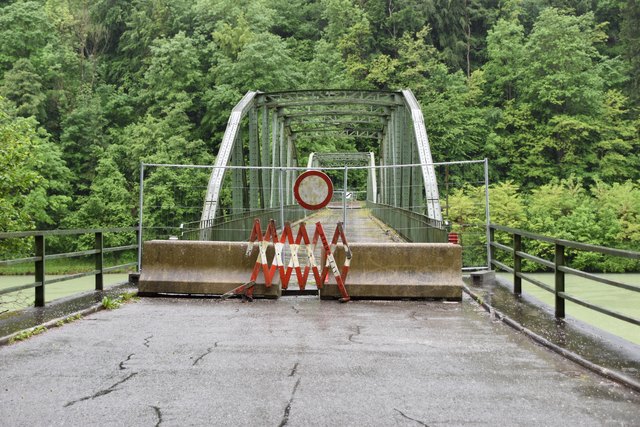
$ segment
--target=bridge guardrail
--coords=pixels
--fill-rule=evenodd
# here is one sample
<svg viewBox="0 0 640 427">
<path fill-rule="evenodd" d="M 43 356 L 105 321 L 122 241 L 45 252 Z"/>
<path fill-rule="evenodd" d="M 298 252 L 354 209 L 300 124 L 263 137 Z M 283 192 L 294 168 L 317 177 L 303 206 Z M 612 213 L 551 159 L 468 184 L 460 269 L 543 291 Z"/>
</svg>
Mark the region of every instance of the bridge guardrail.
<svg viewBox="0 0 640 427">
<path fill-rule="evenodd" d="M 640 325 L 640 319 L 629 316 L 589 302 L 570 294 L 565 291 L 565 274 L 571 274 L 604 284 L 640 293 L 640 287 L 604 278 L 588 272 L 569 267 L 566 262 L 565 250 L 568 248 L 582 251 L 593 252 L 619 257 L 640 260 L 640 252 L 610 248 L 548 237 L 522 230 L 491 224 L 489 228 L 490 232 L 490 253 L 491 265 L 509 273 L 513 273 L 514 294 L 520 295 L 522 291 L 522 279 L 542 289 L 555 295 L 555 317 L 560 318 L 565 318 L 565 302 L 569 301 L 614 318 L 636 325 Z M 522 260 L 527 260 L 550 269 L 554 271 L 554 287 L 549 286 L 536 279 L 529 277 L 522 272 Z M 551 261 L 523 252 L 522 237 L 554 245 L 554 260 Z M 495 241 L 495 231 L 511 234 L 513 245 L 510 247 Z M 513 268 L 496 259 L 496 249 L 511 254 L 513 258 Z"/>
<path fill-rule="evenodd" d="M 104 254 L 134 250 L 138 251 L 138 243 L 134 244 L 110 247 L 104 247 L 104 233 L 138 233 L 138 228 L 130 227 L 126 228 L 84 229 L 62 230 L 38 231 L 0 232 L 0 240 L 34 237 L 34 256 L 30 257 L 0 260 L 0 267 L 34 262 L 35 281 L 32 283 L 0 289 L 0 296 L 28 289 L 35 289 L 35 307 L 41 307 L 45 306 L 45 285 L 57 283 L 92 275 L 95 276 L 95 290 L 100 291 L 104 289 L 104 274 L 115 270 L 138 266 L 138 261 L 105 267 L 104 262 Z M 79 257 L 93 255 L 95 268 L 90 271 L 66 275 L 46 280 L 46 260 L 63 259 Z M 51 254 L 47 254 L 46 247 L 46 236 L 77 236 L 93 234 L 95 243 L 94 249 L 79 251 Z"/>
<path fill-rule="evenodd" d="M 219 217 L 211 221 L 207 221 L 204 228 L 201 221 L 183 224 L 184 228 L 180 229 L 180 240 L 200 240 L 223 241 L 246 241 L 249 237 L 251 228 L 256 218 L 260 219 L 262 223 L 267 223 L 271 219 L 276 219 L 277 224 L 282 224 L 285 222 L 295 222 L 305 217 L 305 210 L 298 205 L 286 205 L 281 208 L 265 209 L 259 209 L 241 214 L 235 214 Z M 207 235 L 207 239 L 203 239 L 203 232 Z"/>
<path fill-rule="evenodd" d="M 448 238 L 448 231 L 443 221 L 435 220 L 423 214 L 390 205 L 367 201 L 367 206 L 373 215 L 381 221 L 393 228 L 404 238 L 410 242 L 421 243 L 446 243 Z"/>
</svg>

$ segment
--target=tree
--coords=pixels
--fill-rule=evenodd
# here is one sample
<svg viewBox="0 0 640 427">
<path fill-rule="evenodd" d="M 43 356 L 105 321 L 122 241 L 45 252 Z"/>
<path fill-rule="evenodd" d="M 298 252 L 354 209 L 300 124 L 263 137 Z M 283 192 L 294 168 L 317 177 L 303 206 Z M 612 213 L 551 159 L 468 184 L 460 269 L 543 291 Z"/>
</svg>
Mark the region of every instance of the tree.
<svg viewBox="0 0 640 427">
<path fill-rule="evenodd" d="M 16 113 L 20 116 L 25 117 L 34 116 L 39 122 L 43 123 L 45 119 L 45 107 L 46 95 L 44 91 L 40 76 L 29 59 L 21 58 L 14 63 L 13 68 L 5 73 L 4 78 L 4 82 L 0 88 L 0 95 L 14 102 L 17 109 Z"/>
<path fill-rule="evenodd" d="M 11 69 L 13 64 L 20 58 L 28 58 L 33 54 L 37 52 L 53 39 L 53 29 L 39 2 L 33 1 L 23 1 L 21 2 L 14 2 L 0 8 L 0 79 L 6 70 Z"/>
<path fill-rule="evenodd" d="M 56 224 L 64 216 L 69 201 L 69 188 L 66 182 L 69 178 L 69 172 L 62 160 L 58 148 L 47 140 L 48 135 L 37 128 L 37 123 L 33 117 L 27 118 L 18 117 L 13 108 L 0 96 L 0 230 L 7 231 L 30 229 L 37 227 L 42 228 Z"/>
<path fill-rule="evenodd" d="M 95 168 L 108 143 L 105 130 L 107 123 L 104 117 L 100 100 L 86 85 L 82 90 L 78 100 L 78 104 L 74 110 L 67 114 L 62 123 L 63 131 L 60 139 L 60 143 L 63 150 L 63 158 L 71 167 L 74 173 L 74 193 L 79 194 L 87 194 L 92 181 L 95 176 Z"/>
<path fill-rule="evenodd" d="M 597 114 L 604 91 L 604 80 L 596 66 L 601 58 L 594 44 L 604 39 L 605 35 L 599 27 L 595 25 L 591 13 L 578 17 L 563 13 L 554 8 L 547 8 L 541 12 L 525 45 L 523 61 L 521 90 L 524 101 L 530 103 L 533 112 L 541 118 L 548 118 L 556 114 Z"/>
<path fill-rule="evenodd" d="M 636 0 L 627 0 L 622 14 L 621 33 L 622 44 L 624 49 L 624 56 L 628 64 L 629 70 L 628 74 L 630 78 L 626 88 L 631 99 L 634 105 L 638 106 L 640 102 L 640 3 Z"/>
<path fill-rule="evenodd" d="M 483 68 L 486 81 L 486 91 L 491 103 L 498 105 L 503 105 L 505 101 L 509 101 L 516 98 L 522 72 L 525 51 L 524 40 L 524 27 L 516 20 L 510 20 L 500 19 L 488 33 L 487 38 L 487 50 L 488 60 Z"/>
<path fill-rule="evenodd" d="M 194 99 L 201 89 L 202 79 L 196 46 L 194 41 L 183 32 L 178 33 L 170 39 L 161 38 L 157 39 L 152 43 L 150 56 L 147 60 L 148 65 L 144 74 L 143 87 L 139 93 L 150 113 L 157 114 L 162 111 L 180 104 L 182 109 L 188 113 L 194 109 Z"/>
<path fill-rule="evenodd" d="M 225 56 L 220 59 L 215 74 L 215 80 L 218 85 L 229 85 L 244 93 L 249 90 L 258 90 L 269 91 L 284 90 L 296 87 L 301 78 L 298 68 L 298 64 L 291 58 L 286 45 L 280 37 L 268 33 L 256 35 L 239 51 L 235 61 Z"/>
</svg>

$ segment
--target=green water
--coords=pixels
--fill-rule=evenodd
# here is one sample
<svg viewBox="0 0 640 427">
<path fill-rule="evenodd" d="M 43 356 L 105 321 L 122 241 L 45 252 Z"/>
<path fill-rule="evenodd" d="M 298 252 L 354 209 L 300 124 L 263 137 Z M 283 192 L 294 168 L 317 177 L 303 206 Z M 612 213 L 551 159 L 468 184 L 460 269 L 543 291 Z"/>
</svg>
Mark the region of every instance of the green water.
<svg viewBox="0 0 640 427">
<path fill-rule="evenodd" d="M 46 285 L 45 292 L 45 301 L 49 302 L 56 299 L 95 289 L 95 279 L 93 275 L 62 282 Z M 0 313 L 27 307 L 33 306 L 35 290 L 33 288 L 0 296 Z M 27 275 L 15 276 L 4 276 L 0 275 L 0 289 L 5 289 L 11 287 L 33 283 L 35 280 L 34 276 Z M 104 274 L 104 289 L 128 280 L 128 274 Z M 49 275 L 45 279 L 53 279 L 61 276 Z"/>
<path fill-rule="evenodd" d="M 570 295 L 599 306 L 640 320 L 640 293 L 603 284 L 568 274 L 565 277 L 565 292 Z M 566 314 L 632 342 L 640 345 L 640 327 L 611 317 L 566 300 L 565 310 Z M 534 297 L 553 308 L 555 298 L 553 294 L 524 280 L 522 282 L 523 293 Z M 598 276 L 632 285 L 640 286 L 640 274 L 627 274 L 603 274 Z M 554 288 L 554 273 L 534 273 L 527 275 Z M 507 273 L 498 273 L 499 276 L 512 282 L 512 275 Z"/>
</svg>

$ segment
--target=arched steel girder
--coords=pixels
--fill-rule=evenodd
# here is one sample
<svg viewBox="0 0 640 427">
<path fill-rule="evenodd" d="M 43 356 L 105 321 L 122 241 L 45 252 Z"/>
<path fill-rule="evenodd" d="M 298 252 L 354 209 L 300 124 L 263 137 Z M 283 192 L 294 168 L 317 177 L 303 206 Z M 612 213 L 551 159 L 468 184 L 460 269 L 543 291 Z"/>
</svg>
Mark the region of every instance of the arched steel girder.
<svg viewBox="0 0 640 427">
<path fill-rule="evenodd" d="M 384 125 L 377 129 L 358 129 L 348 124 L 342 129 L 327 130 L 344 137 L 380 139 L 381 143 L 380 164 L 387 165 L 421 163 L 421 174 L 394 171 L 384 173 L 380 194 L 386 202 L 400 206 L 408 205 L 414 207 L 424 204 L 424 196 L 418 190 L 406 197 L 397 192 L 399 187 L 416 188 L 419 174 L 425 191 L 428 215 L 435 219 L 441 219 L 437 187 L 428 140 L 421 111 L 411 91 L 388 92 L 336 90 L 319 90 L 270 93 L 248 92 L 232 110 L 209 183 L 201 221 L 202 228 L 208 226 L 216 216 L 219 206 L 220 194 L 228 166 L 242 166 L 246 164 L 286 168 L 296 165 L 295 138 L 302 135 L 319 135 L 318 129 L 308 129 L 306 133 L 296 132 L 292 124 L 313 117 L 335 120 L 337 116 L 363 121 L 371 117 L 384 119 Z M 233 212 L 272 207 L 294 201 L 290 189 L 294 178 L 292 170 L 276 177 L 268 168 L 250 170 L 248 176 L 244 170 L 233 169 Z M 248 116 L 248 138 L 243 137 L 241 124 Z M 392 197 L 391 187 L 395 192 Z"/>
</svg>

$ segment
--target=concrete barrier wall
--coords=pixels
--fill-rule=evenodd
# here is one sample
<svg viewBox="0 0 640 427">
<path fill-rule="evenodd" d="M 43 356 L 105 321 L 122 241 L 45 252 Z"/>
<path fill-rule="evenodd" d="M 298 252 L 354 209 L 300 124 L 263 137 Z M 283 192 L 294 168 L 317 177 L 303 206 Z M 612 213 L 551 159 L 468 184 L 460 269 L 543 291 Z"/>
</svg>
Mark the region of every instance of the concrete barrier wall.
<svg viewBox="0 0 640 427">
<path fill-rule="evenodd" d="M 397 299 L 401 298 L 462 300 L 462 272 L 461 248 L 459 245 L 435 243 L 402 243 L 398 244 L 378 243 L 353 243 L 349 245 L 352 253 L 351 265 L 346 282 L 346 290 L 352 298 Z M 328 283 L 324 284 L 320 294 L 323 299 L 341 297 L 335 281 L 331 273 Z M 342 266 L 345 256 L 343 248 L 340 244 L 334 253 L 338 266 Z"/>
<path fill-rule="evenodd" d="M 249 256 L 245 255 L 247 242 L 184 241 L 178 240 L 155 240 L 144 243 L 143 250 L 142 269 L 139 281 L 139 291 L 142 295 L 163 293 L 174 294 L 194 294 L 221 295 L 249 281 L 259 251 L 255 246 Z M 262 274 L 260 274 L 254 289 L 254 296 L 276 298 L 281 295 L 281 287 L 277 273 L 270 288 L 266 288 Z M 269 260 L 274 255 L 269 254 Z"/>
</svg>

